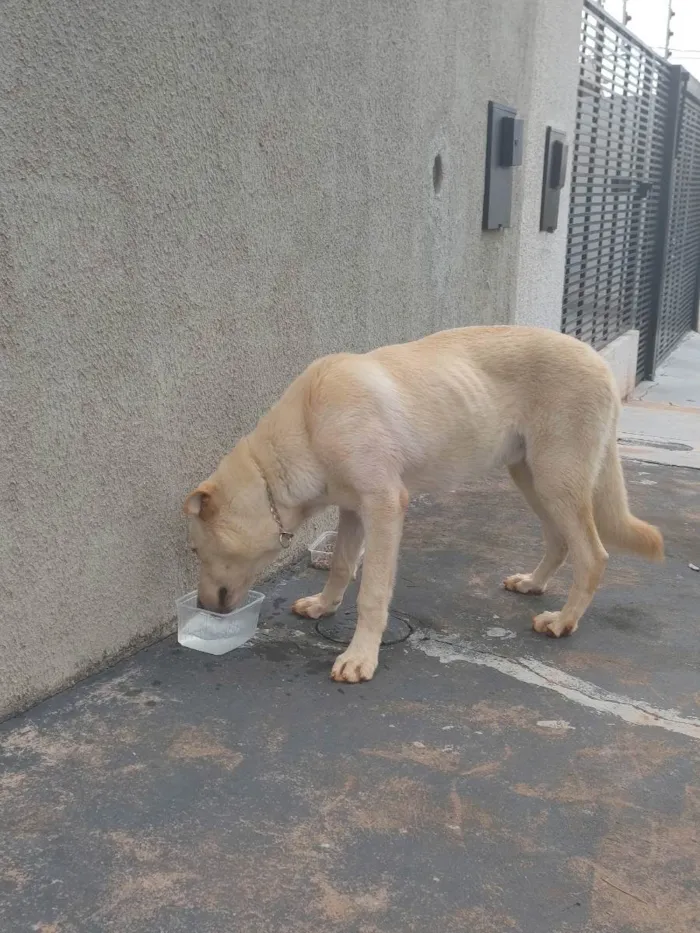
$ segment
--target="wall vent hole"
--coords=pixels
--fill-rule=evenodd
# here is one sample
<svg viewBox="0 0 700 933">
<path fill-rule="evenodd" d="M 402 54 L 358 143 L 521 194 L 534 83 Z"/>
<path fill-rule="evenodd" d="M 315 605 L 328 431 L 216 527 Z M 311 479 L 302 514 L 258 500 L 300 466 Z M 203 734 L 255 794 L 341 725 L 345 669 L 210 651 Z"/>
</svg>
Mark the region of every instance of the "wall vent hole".
<svg viewBox="0 0 700 933">
<path fill-rule="evenodd" d="M 443 181 L 443 164 L 441 155 L 438 153 L 435 157 L 433 165 L 433 170 L 432 174 L 433 182 L 433 189 L 435 194 L 439 194 Z"/>
</svg>

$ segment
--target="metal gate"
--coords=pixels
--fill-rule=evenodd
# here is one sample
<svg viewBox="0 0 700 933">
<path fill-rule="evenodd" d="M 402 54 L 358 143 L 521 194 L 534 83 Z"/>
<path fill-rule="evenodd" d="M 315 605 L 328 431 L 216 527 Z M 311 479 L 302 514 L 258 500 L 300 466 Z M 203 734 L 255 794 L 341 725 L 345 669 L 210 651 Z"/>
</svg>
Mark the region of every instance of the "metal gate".
<svg viewBox="0 0 700 933">
<path fill-rule="evenodd" d="M 584 1 L 580 52 L 580 72 L 573 157 L 562 324 L 563 331 L 601 348 L 632 327 L 640 331 L 638 378 L 649 378 L 659 361 L 691 326 L 693 298 L 697 284 L 700 237 L 700 180 L 698 176 L 700 103 L 688 95 L 682 70 L 666 62 L 592 2 Z"/>
<path fill-rule="evenodd" d="M 656 346 L 657 362 L 661 360 L 671 352 L 683 336 L 696 325 L 699 296 L 698 291 L 700 263 L 700 83 L 691 78 L 684 83 L 672 179 L 670 214 L 668 228 Z"/>
</svg>

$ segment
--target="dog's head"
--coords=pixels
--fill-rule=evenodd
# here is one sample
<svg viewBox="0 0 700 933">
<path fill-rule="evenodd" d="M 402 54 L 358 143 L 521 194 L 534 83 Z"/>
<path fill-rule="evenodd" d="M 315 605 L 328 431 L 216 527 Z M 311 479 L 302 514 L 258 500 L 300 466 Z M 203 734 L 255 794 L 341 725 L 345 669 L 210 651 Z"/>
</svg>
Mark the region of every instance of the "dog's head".
<svg viewBox="0 0 700 933">
<path fill-rule="evenodd" d="M 190 544 L 199 561 L 198 601 L 200 606 L 210 611 L 227 612 L 238 606 L 259 573 L 276 558 L 281 549 L 279 530 L 270 511 L 264 479 L 250 457 L 243 457 L 236 449 L 221 462 L 215 473 L 186 497 L 183 510 L 190 518 Z"/>
</svg>

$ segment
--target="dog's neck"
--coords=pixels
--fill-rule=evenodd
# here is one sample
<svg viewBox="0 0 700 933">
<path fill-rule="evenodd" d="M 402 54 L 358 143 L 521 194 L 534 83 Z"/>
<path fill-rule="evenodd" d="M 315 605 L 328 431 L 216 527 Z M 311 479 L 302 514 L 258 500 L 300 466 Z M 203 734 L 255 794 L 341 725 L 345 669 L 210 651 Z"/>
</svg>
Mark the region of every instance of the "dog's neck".
<svg viewBox="0 0 700 933">
<path fill-rule="evenodd" d="M 269 483 L 262 467 L 254 460 L 255 465 L 264 484 L 266 497 L 268 504 L 270 513 L 278 529 L 279 541 L 281 547 L 285 549 L 289 547 L 294 536 L 294 532 L 290 530 L 286 530 L 285 524 L 282 519 Z"/>
<path fill-rule="evenodd" d="M 283 425 L 275 418 L 274 408 L 246 439 L 250 453 L 266 485 L 285 532 L 293 533 L 314 510 L 325 489 L 325 481 L 320 466 L 311 453 L 307 439 L 300 441 L 300 430 L 305 431 L 304 426 L 291 424 L 288 416 Z"/>
</svg>

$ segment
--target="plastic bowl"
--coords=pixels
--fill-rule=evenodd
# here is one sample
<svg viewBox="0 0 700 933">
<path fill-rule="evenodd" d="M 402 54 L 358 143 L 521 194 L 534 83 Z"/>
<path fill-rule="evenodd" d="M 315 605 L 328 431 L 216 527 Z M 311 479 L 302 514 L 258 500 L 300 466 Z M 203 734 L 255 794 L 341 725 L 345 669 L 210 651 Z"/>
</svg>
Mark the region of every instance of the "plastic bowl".
<svg viewBox="0 0 700 933">
<path fill-rule="evenodd" d="M 311 545 L 309 549 L 309 557 L 311 566 L 317 569 L 330 569 L 333 552 L 337 536 L 337 532 L 333 531 L 329 531 L 320 535 Z"/>
<path fill-rule="evenodd" d="M 332 558 L 337 536 L 337 532 L 333 531 L 329 531 L 320 535 L 311 545 L 309 549 L 309 557 L 310 565 L 316 569 L 329 570 L 331 566 Z M 358 570 L 362 563 L 364 554 L 364 545 L 360 553 L 353 578 L 355 578 Z"/>
<path fill-rule="evenodd" d="M 264 594 L 250 589 L 244 603 L 236 609 L 226 614 L 221 614 L 197 608 L 197 592 L 193 591 L 176 601 L 178 621 L 178 642 L 186 647 L 213 655 L 222 655 L 242 645 L 252 637 L 257 629 Z"/>
</svg>

